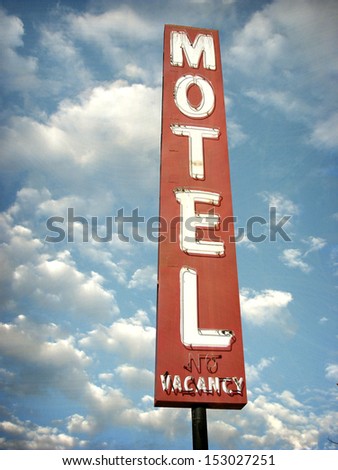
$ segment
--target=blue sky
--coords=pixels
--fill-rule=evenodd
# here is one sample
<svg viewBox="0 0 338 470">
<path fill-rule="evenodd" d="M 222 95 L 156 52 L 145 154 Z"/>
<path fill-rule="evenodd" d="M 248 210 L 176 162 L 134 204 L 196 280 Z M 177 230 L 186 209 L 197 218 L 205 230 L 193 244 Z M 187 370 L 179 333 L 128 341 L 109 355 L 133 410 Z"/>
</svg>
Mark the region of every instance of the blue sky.
<svg viewBox="0 0 338 470">
<path fill-rule="evenodd" d="M 1 0 L 0 4 L 1 120 L 1 223 L 0 424 L 0 448 L 10 449 L 191 449 L 190 410 L 153 408 L 157 244 L 146 238 L 146 223 L 138 226 L 144 242 L 132 240 L 130 223 L 124 227 L 130 242 L 120 240 L 114 224 L 110 242 L 96 242 L 91 231 L 93 217 L 97 217 L 99 234 L 104 237 L 107 217 L 115 217 L 122 207 L 126 216 L 136 209 L 146 220 L 158 214 L 159 160 L 163 31 L 164 23 L 218 29 L 220 33 L 234 209 L 237 231 L 254 215 L 268 219 L 271 206 L 276 208 L 277 218 L 292 216 L 283 227 L 291 240 L 269 240 L 269 225 L 254 224 L 254 236 L 267 235 L 263 242 L 255 244 L 247 231 L 237 247 L 238 265 L 249 404 L 241 411 L 207 411 L 210 449 L 336 449 L 329 439 L 338 441 L 337 384 L 338 380 L 337 331 L 338 246 L 337 167 L 338 134 L 337 83 L 338 3 L 334 0 L 247 0 L 38 1 Z M 46 227 L 48 217 L 66 218 L 71 207 L 75 216 L 87 218 L 89 225 L 88 242 L 83 241 L 83 224 L 74 223 L 74 241 L 47 242 L 45 237 L 58 235 Z M 67 222 L 54 224 L 68 234 Z"/>
</svg>

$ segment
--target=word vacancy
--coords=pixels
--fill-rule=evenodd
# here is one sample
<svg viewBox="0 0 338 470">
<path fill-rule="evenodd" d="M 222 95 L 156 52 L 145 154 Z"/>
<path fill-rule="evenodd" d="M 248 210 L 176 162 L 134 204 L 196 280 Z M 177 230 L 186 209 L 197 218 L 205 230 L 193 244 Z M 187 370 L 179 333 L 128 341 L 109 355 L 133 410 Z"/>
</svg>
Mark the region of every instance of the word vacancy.
<svg viewBox="0 0 338 470">
<path fill-rule="evenodd" d="M 155 399 L 155 406 L 189 407 L 199 405 L 214 408 L 242 408 L 246 403 L 245 376 L 235 248 L 233 225 L 224 232 L 220 223 L 226 217 L 232 217 L 232 206 L 219 39 L 217 31 L 166 25 L 164 35 L 161 163 L 160 188 L 160 217 L 168 221 L 179 215 L 181 222 L 174 227 L 167 225 L 160 230 L 162 240 L 159 244 Z M 175 229 L 174 234 L 164 232 Z M 177 244 L 167 241 L 177 239 Z"/>
</svg>

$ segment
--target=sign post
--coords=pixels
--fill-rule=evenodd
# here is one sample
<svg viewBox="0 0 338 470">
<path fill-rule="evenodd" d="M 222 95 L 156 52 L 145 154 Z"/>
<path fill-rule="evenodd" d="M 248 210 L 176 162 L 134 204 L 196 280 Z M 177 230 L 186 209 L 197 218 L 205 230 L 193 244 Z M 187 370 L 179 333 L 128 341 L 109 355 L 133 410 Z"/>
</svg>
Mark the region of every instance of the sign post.
<svg viewBox="0 0 338 470">
<path fill-rule="evenodd" d="M 160 185 L 160 213 L 155 388 L 155 406 L 192 407 L 193 431 L 198 428 L 206 415 L 206 408 L 241 409 L 247 402 L 234 233 L 222 72 L 218 32 L 214 30 L 166 25 L 164 35 L 161 164 Z M 207 435 L 205 430 L 201 445 L 207 446 Z"/>
<path fill-rule="evenodd" d="M 192 419 L 192 432 L 193 450 L 208 450 L 208 442 L 207 421 L 207 417 L 206 408 L 201 406 L 192 407 L 191 415 Z"/>
</svg>

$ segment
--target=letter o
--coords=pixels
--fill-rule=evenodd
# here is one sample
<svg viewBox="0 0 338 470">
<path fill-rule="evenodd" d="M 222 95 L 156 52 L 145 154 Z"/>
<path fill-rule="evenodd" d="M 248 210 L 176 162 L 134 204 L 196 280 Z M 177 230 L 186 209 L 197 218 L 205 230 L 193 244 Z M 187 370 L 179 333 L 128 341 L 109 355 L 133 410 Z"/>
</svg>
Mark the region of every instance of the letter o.
<svg viewBox="0 0 338 470">
<path fill-rule="evenodd" d="M 174 97 L 176 105 L 181 112 L 187 116 L 193 118 L 204 118 L 208 116 L 213 112 L 215 104 L 215 97 L 213 89 L 209 81 L 197 75 L 194 76 L 190 75 L 185 75 L 178 79 L 175 86 Z M 191 105 L 188 99 L 187 94 L 189 87 L 194 84 L 199 87 L 202 97 L 201 101 L 198 107 L 196 108 Z"/>
</svg>

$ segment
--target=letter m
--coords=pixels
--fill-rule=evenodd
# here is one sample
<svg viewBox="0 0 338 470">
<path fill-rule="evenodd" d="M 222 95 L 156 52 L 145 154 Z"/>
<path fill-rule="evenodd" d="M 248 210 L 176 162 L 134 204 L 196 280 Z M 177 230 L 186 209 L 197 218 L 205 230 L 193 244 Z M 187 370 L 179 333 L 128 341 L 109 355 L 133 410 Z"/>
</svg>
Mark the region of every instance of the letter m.
<svg viewBox="0 0 338 470">
<path fill-rule="evenodd" d="M 201 56 L 203 53 L 203 66 L 207 69 L 216 70 L 216 62 L 213 36 L 209 35 L 200 34 L 196 36 L 194 43 L 192 44 L 189 39 L 186 32 L 171 31 L 170 50 L 170 57 L 171 65 L 183 67 L 183 49 L 187 61 L 190 67 L 194 68 L 198 68 Z"/>
</svg>

